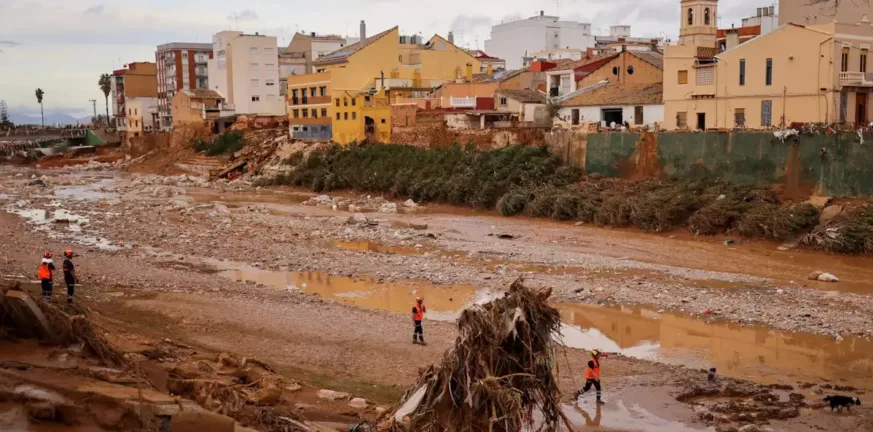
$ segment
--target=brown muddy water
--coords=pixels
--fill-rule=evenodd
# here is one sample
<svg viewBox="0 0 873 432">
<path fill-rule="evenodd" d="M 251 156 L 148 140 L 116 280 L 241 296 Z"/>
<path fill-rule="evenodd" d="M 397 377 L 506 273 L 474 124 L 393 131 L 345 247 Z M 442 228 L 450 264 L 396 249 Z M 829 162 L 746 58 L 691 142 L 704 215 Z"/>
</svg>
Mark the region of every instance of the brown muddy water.
<svg viewBox="0 0 873 432">
<path fill-rule="evenodd" d="M 719 374 L 767 384 L 794 384 L 821 380 L 873 390 L 873 341 L 851 337 L 838 342 L 827 336 L 788 332 L 759 327 L 747 327 L 729 323 L 713 322 L 673 313 L 659 313 L 650 308 L 617 306 L 609 307 L 570 303 L 556 303 L 563 319 L 562 343 L 574 349 L 596 349 L 640 359 L 700 369 L 717 368 Z M 501 293 L 478 289 L 470 285 L 445 286 L 413 281 L 393 283 L 383 283 L 376 279 L 355 279 L 330 275 L 325 272 L 286 272 L 263 270 L 250 267 L 240 267 L 221 271 L 221 276 L 238 281 L 250 281 L 280 289 L 291 289 L 319 295 L 327 299 L 359 307 L 407 314 L 416 296 L 423 296 L 429 309 L 427 319 L 440 320 L 454 320 L 465 307 L 488 301 Z"/>
</svg>

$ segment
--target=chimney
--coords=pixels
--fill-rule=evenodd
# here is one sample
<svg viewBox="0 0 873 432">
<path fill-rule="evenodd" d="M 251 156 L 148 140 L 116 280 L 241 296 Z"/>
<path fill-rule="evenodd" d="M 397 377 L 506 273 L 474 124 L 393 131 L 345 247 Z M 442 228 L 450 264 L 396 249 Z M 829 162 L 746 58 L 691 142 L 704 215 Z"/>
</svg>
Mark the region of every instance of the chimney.
<svg viewBox="0 0 873 432">
<path fill-rule="evenodd" d="M 366 35 L 366 25 L 364 20 L 360 20 L 360 30 L 359 34 L 361 45 L 365 45 L 366 43 L 367 36 Z"/>
<path fill-rule="evenodd" d="M 493 65 L 490 63 L 488 63 L 486 67 L 486 73 L 488 76 L 492 76 L 493 74 Z"/>
<path fill-rule="evenodd" d="M 316 33 L 315 32 L 311 32 L 310 36 L 314 38 L 316 35 Z"/>
<path fill-rule="evenodd" d="M 448 41 L 450 44 L 454 44 L 454 35 L 452 31 L 451 30 L 448 34 Z"/>
<path fill-rule="evenodd" d="M 726 49 L 728 50 L 734 48 L 740 44 L 739 34 L 735 29 L 731 29 L 726 32 Z"/>
<path fill-rule="evenodd" d="M 468 82 L 472 82 L 473 80 L 473 64 L 468 62 L 466 65 L 466 81 Z"/>
<path fill-rule="evenodd" d="M 541 17 L 544 16 L 544 11 L 542 10 L 541 9 L 540 14 Z"/>
</svg>

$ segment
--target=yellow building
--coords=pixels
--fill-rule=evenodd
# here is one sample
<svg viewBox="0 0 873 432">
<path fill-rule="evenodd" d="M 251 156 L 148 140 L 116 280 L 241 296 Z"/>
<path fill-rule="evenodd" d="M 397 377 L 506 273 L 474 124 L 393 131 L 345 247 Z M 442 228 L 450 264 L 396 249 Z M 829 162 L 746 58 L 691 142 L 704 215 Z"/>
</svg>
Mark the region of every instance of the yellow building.
<svg viewBox="0 0 873 432">
<path fill-rule="evenodd" d="M 793 123 L 830 122 L 869 123 L 873 118 L 867 108 L 869 95 L 873 88 L 873 75 L 867 72 L 866 63 L 869 41 L 873 41 L 873 26 L 861 20 L 853 24 L 843 24 L 835 21 L 809 26 L 787 23 L 770 33 L 718 52 L 716 40 L 717 0 L 681 0 L 682 14 L 679 45 L 666 46 L 665 51 L 664 77 L 665 129 L 749 128 L 754 129 L 789 126 Z"/>
<path fill-rule="evenodd" d="M 287 97 L 289 121 L 292 137 L 300 139 L 329 140 L 345 144 L 367 137 L 367 129 L 375 134 L 374 139 L 389 140 L 391 127 L 390 102 L 395 98 L 428 93 L 443 83 L 464 78 L 468 65 L 475 70 L 481 68 L 480 61 L 436 34 L 425 43 L 416 36 L 401 36 L 395 27 L 324 56 L 314 61 L 315 73 L 288 77 L 288 93 Z"/>
</svg>

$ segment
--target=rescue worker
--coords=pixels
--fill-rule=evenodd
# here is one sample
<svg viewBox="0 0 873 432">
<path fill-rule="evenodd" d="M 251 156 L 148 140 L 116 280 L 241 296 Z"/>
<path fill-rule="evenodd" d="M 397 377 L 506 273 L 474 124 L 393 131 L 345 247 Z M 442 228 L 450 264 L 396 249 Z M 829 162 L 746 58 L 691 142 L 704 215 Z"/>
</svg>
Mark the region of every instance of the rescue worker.
<svg viewBox="0 0 873 432">
<path fill-rule="evenodd" d="M 75 268 L 72 259 L 74 255 L 71 249 L 64 250 L 64 259 L 62 267 L 65 282 L 67 286 L 67 303 L 72 305 L 75 288 L 75 286 L 79 281 L 76 275 Z"/>
<path fill-rule="evenodd" d="M 599 364 L 601 353 L 596 349 L 591 351 L 592 358 L 588 362 L 585 372 L 586 383 L 582 389 L 576 391 L 574 395 L 574 400 L 591 389 L 592 385 L 596 390 L 596 404 L 605 404 L 601 399 L 600 365 Z"/>
<path fill-rule="evenodd" d="M 412 318 L 414 323 L 413 344 L 419 343 L 422 345 L 426 345 L 423 338 L 423 333 L 422 322 L 426 309 L 421 296 L 416 296 L 416 302 L 412 309 Z"/>
<path fill-rule="evenodd" d="M 51 302 L 53 283 L 53 272 L 55 269 L 52 259 L 52 254 L 50 251 L 46 251 L 38 269 L 38 279 L 40 280 L 42 291 L 42 295 L 45 301 Z"/>
</svg>

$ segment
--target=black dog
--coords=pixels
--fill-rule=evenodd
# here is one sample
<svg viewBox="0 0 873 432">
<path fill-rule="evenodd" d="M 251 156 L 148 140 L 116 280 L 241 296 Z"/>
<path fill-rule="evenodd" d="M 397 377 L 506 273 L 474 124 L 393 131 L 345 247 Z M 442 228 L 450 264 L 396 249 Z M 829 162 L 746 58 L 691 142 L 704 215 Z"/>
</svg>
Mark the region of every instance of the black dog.
<svg viewBox="0 0 873 432">
<path fill-rule="evenodd" d="M 835 395 L 831 396 L 826 396 L 823 400 L 830 403 L 832 411 L 836 409 L 840 412 L 844 406 L 851 412 L 851 405 L 861 405 L 861 401 L 856 397 L 851 397 Z"/>
</svg>

